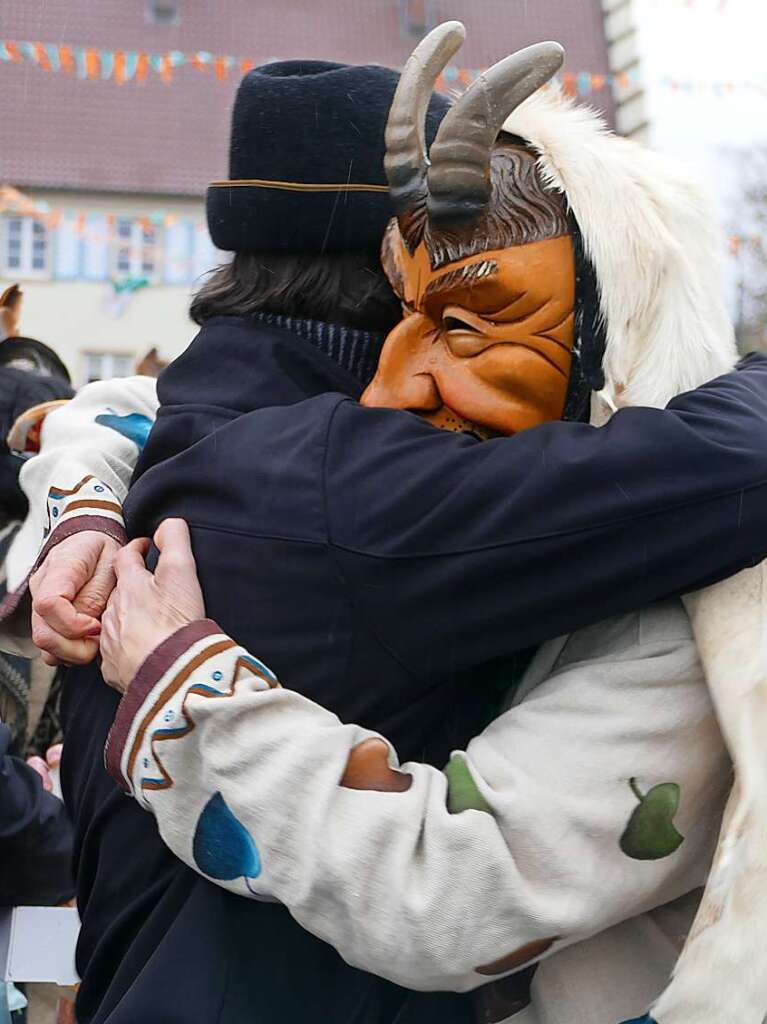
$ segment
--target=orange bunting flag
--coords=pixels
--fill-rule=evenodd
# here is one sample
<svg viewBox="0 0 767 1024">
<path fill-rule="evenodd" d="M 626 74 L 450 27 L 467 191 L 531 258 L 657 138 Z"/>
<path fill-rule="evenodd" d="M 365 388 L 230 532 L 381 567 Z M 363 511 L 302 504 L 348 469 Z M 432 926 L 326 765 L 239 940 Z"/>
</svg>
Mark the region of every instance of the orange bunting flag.
<svg viewBox="0 0 767 1024">
<path fill-rule="evenodd" d="M 12 41 L 5 41 L 5 46 L 11 60 L 16 63 L 21 63 L 23 59 L 16 43 Z"/>
<path fill-rule="evenodd" d="M 217 57 L 215 60 L 214 65 L 216 76 L 219 81 L 226 81 L 228 74 L 228 67 L 226 57 Z"/>
<path fill-rule="evenodd" d="M 87 77 L 91 79 L 99 78 L 100 73 L 100 58 L 99 51 L 94 48 L 88 48 L 85 52 L 85 62 Z"/>
<path fill-rule="evenodd" d="M 135 77 L 137 82 L 143 82 L 146 80 L 149 70 L 149 59 L 147 53 L 138 53 L 137 58 Z"/>
<path fill-rule="evenodd" d="M 114 68 L 113 73 L 115 81 L 120 85 L 124 84 L 126 80 L 126 63 L 124 51 L 116 51 L 114 55 Z"/>
<path fill-rule="evenodd" d="M 42 43 L 38 42 L 33 44 L 34 46 L 35 57 L 36 61 L 41 68 L 46 71 L 51 71 L 51 65 L 44 47 Z"/>
<path fill-rule="evenodd" d="M 240 62 L 240 70 L 242 75 L 245 75 L 251 70 L 255 67 L 255 61 L 248 59 L 242 59 Z"/>
<path fill-rule="evenodd" d="M 85 228 L 86 218 L 85 213 L 81 212 L 77 214 L 75 222 L 75 230 L 78 235 L 83 234 Z"/>
<path fill-rule="evenodd" d="M 562 77 L 564 93 L 569 96 L 574 96 L 576 93 L 576 75 L 571 72 L 565 72 Z"/>
<path fill-rule="evenodd" d="M 160 77 L 164 84 L 171 84 L 172 80 L 173 68 L 170 57 L 166 54 L 161 56 Z"/>
<path fill-rule="evenodd" d="M 615 80 L 621 88 L 627 88 L 629 84 L 629 75 L 625 72 L 620 72 L 615 76 Z"/>
<path fill-rule="evenodd" d="M 70 47 L 63 44 L 59 46 L 59 57 L 61 70 L 72 75 L 75 69 L 74 58 Z"/>
<path fill-rule="evenodd" d="M 591 76 L 591 86 L 593 90 L 598 90 L 603 89 L 606 83 L 605 75 L 600 74 L 595 74 Z"/>
</svg>

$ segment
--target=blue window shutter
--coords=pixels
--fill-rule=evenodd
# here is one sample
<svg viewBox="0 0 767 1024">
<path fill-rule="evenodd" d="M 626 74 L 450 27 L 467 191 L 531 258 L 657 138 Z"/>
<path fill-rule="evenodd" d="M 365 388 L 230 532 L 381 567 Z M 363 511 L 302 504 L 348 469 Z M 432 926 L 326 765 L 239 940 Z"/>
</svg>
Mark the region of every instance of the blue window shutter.
<svg viewBox="0 0 767 1024">
<path fill-rule="evenodd" d="M 210 271 L 216 268 L 222 262 L 221 255 L 212 243 L 206 225 L 194 225 L 193 236 L 193 264 L 192 273 L 194 283 L 198 285 L 202 283 L 201 278 Z"/>
<path fill-rule="evenodd" d="M 109 268 L 109 250 L 108 223 L 106 214 L 94 214 L 86 216 L 84 238 L 83 277 L 88 280 L 99 281 L 107 279 Z"/>
<path fill-rule="evenodd" d="M 54 261 L 53 265 L 54 275 L 57 279 L 71 280 L 80 276 L 81 266 L 82 239 L 77 230 L 77 215 L 70 211 L 66 211 L 62 215 L 54 235 Z"/>
<path fill-rule="evenodd" d="M 164 270 L 164 280 L 170 284 L 186 284 L 192 279 L 193 263 L 193 223 L 188 220 L 179 220 L 165 227 Z"/>
</svg>

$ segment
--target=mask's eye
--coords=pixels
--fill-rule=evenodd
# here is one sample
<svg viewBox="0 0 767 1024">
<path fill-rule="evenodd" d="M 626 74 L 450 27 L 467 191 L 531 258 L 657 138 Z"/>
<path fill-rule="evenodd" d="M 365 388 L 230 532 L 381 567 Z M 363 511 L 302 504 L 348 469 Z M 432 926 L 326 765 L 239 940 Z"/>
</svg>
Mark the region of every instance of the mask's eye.
<svg viewBox="0 0 767 1024">
<path fill-rule="evenodd" d="M 442 311 L 441 330 L 445 343 L 452 354 L 460 358 L 465 358 L 477 355 L 493 344 L 493 338 L 490 329 L 493 325 L 489 322 L 473 312 L 457 306 L 448 306 Z"/>
<path fill-rule="evenodd" d="M 415 311 L 408 303 L 403 300 L 401 302 L 402 317 L 405 318 L 414 315 Z"/>
<path fill-rule="evenodd" d="M 443 316 L 442 323 L 443 330 L 447 332 L 454 331 L 468 332 L 477 333 L 479 329 L 477 325 L 452 312 Z"/>
</svg>

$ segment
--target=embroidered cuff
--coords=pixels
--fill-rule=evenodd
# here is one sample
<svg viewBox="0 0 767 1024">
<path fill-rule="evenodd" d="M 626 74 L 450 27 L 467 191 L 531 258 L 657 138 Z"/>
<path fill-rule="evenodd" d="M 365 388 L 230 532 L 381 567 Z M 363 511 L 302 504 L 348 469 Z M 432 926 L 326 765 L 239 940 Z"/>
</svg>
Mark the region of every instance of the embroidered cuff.
<svg viewBox="0 0 767 1024">
<path fill-rule="evenodd" d="M 31 569 L 18 587 L 5 595 L 0 603 L 0 622 L 6 621 L 16 612 L 28 591 L 30 577 L 40 566 L 53 548 L 67 538 L 79 532 L 91 531 L 104 533 L 123 545 L 127 543 L 127 535 L 124 524 L 122 505 L 109 487 L 93 476 L 86 476 L 73 488 L 50 487 L 47 501 L 46 522 L 43 533 L 43 544 Z"/>
<path fill-rule="evenodd" d="M 223 634 L 219 626 L 213 620 L 206 619 L 193 622 L 181 628 L 151 652 L 139 669 L 124 695 L 105 745 L 105 764 L 108 772 L 125 792 L 132 792 L 131 768 L 135 760 L 135 752 L 141 744 L 146 727 L 142 721 L 153 716 L 197 666 L 223 649 L 235 647 L 234 642 Z M 148 714 L 140 714 L 148 700 L 154 695 L 154 701 Z"/>
<path fill-rule="evenodd" d="M 48 491 L 46 522 L 43 534 L 44 543 L 36 563 L 36 568 L 54 545 L 72 534 L 89 529 L 104 532 L 118 540 L 126 541 L 122 504 L 111 489 L 97 478 L 91 475 L 85 477 L 72 488 L 52 487 Z"/>
</svg>

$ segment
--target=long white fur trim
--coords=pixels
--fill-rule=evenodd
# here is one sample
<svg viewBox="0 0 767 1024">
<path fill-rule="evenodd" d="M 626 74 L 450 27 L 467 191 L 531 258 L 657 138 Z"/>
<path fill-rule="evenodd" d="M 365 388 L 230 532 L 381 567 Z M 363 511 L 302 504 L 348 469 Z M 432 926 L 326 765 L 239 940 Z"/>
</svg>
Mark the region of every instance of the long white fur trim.
<svg viewBox="0 0 767 1024">
<path fill-rule="evenodd" d="M 604 364 L 608 397 L 616 406 L 639 405 L 663 406 L 672 397 L 730 369 L 736 357 L 734 335 L 725 306 L 721 267 L 725 244 L 704 191 L 675 163 L 608 131 L 596 112 L 576 105 L 554 88 L 533 95 L 505 122 L 504 129 L 525 139 L 539 151 L 539 165 L 548 184 L 565 193 L 579 224 L 601 288 L 601 305 L 607 328 L 607 346 Z"/>
<path fill-rule="evenodd" d="M 534 95 L 509 118 L 503 127 L 537 147 L 541 171 L 550 186 L 565 193 L 579 224 L 601 288 L 600 303 L 606 326 L 605 391 L 592 406 L 598 422 L 617 407 L 640 404 L 662 406 L 672 397 L 732 367 L 736 355 L 734 336 L 724 304 L 721 266 L 725 244 L 703 191 L 675 164 L 631 142 L 611 135 L 597 116 L 552 90 Z M 661 1024 L 760 1024 L 767 1009 L 767 955 L 763 932 L 767 901 L 767 788 L 763 754 L 767 727 L 767 570 L 761 565 L 687 600 L 702 661 L 740 782 L 731 795 L 717 853 L 696 920 L 671 980 L 651 1012 Z"/>
</svg>

